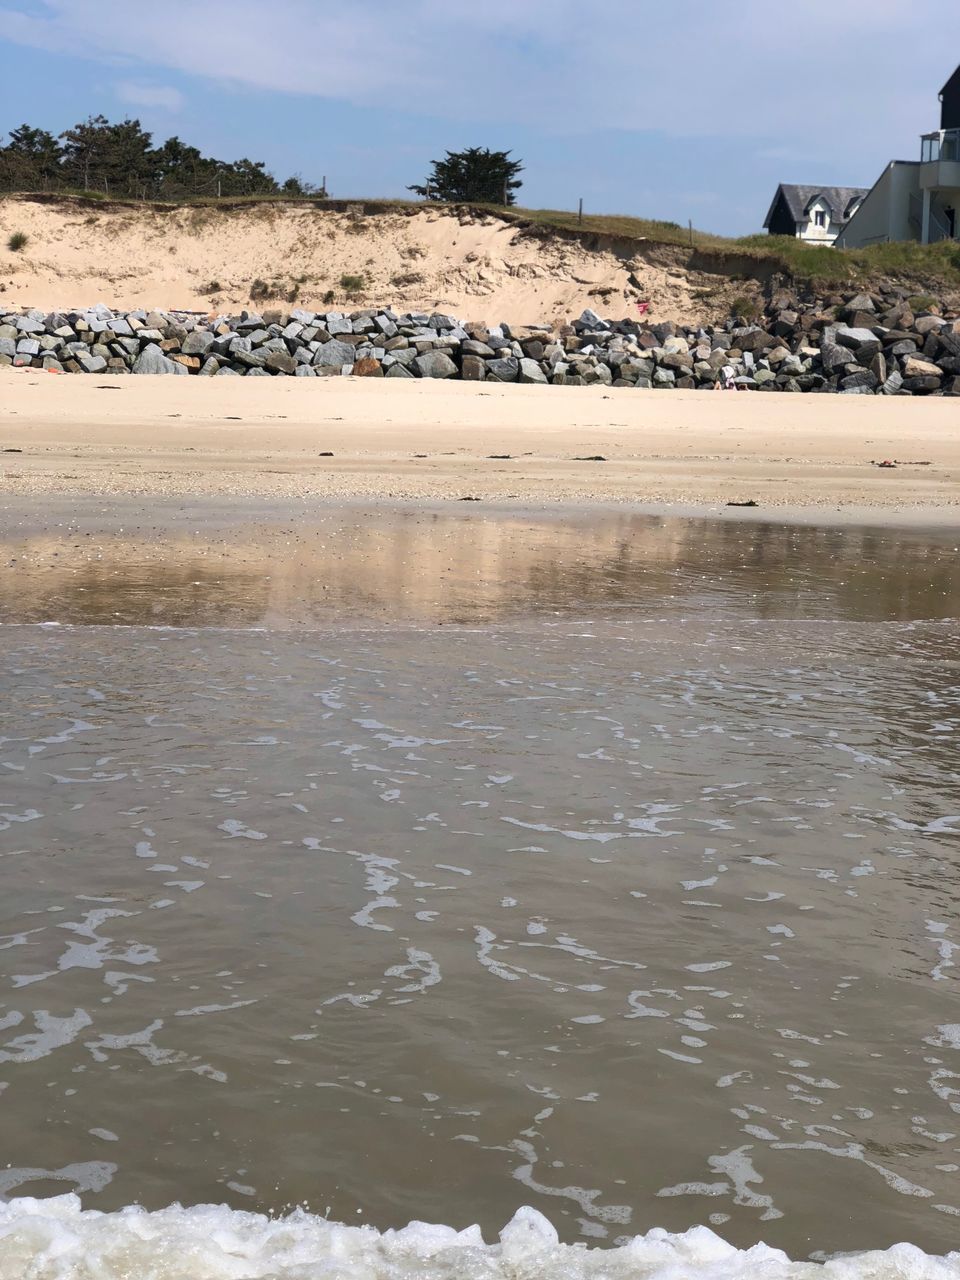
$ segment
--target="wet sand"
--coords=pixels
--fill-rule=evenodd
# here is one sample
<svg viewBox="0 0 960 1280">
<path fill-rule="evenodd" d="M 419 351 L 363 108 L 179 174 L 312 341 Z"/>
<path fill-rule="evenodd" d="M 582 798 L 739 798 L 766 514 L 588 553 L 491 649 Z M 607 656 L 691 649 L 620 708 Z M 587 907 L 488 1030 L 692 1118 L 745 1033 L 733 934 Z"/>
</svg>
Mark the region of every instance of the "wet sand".
<svg viewBox="0 0 960 1280">
<path fill-rule="evenodd" d="M 527 508 L 514 505 L 222 498 L 164 499 L 50 499 L 41 504 L 21 496 L 0 504 L 0 623 L 56 621 L 77 624 L 245 627 L 297 630 L 329 625 L 400 626 L 476 624 L 603 610 L 661 619 L 706 613 L 771 618 L 946 618 L 960 616 L 960 580 L 956 530 L 798 524 L 752 519 L 643 514 L 622 505 Z"/>
<path fill-rule="evenodd" d="M 13 496 L 180 498 L 233 497 L 309 500 L 391 499 L 547 505 L 592 502 L 630 504 L 636 509 L 743 515 L 726 503 L 756 501 L 760 512 L 818 520 L 942 525 L 953 521 L 960 498 L 960 437 L 954 400 L 636 392 L 622 389 L 509 387 L 488 384 L 404 383 L 361 380 L 226 380 L 70 378 L 4 369 L 0 374 L 0 450 L 0 474 L 0 500 Z M 886 458 L 901 462 L 895 470 L 872 465 Z"/>
</svg>

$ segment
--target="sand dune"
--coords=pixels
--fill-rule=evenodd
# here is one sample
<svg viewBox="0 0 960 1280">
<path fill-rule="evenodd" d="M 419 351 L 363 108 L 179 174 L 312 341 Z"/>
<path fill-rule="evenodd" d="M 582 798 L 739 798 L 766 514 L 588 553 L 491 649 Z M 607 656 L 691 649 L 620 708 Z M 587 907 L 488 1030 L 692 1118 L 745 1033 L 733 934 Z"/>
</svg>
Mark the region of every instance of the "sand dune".
<svg viewBox="0 0 960 1280">
<path fill-rule="evenodd" d="M 619 317 L 636 313 L 637 300 L 649 300 L 651 317 L 701 322 L 725 316 L 734 285 L 726 278 L 699 276 L 682 270 L 675 248 L 655 245 L 624 258 L 606 249 L 592 252 L 576 242 L 531 234 L 494 216 L 456 215 L 432 209 L 358 216 L 301 205 L 264 204 L 220 209 L 208 207 L 162 211 L 150 207 L 109 206 L 66 199 L 52 202 L 10 197 L 0 200 L 0 244 L 18 230 L 29 236 L 25 250 L 0 256 L 0 307 L 58 309 L 103 302 L 111 306 L 220 311 L 249 306 L 255 281 L 267 283 L 273 301 L 317 308 L 331 292 L 335 303 L 353 308 L 389 303 L 406 309 L 448 309 L 464 319 L 537 323 L 576 317 L 587 305 Z M 364 284 L 349 297 L 341 281 L 347 277 L 361 277 Z"/>
</svg>

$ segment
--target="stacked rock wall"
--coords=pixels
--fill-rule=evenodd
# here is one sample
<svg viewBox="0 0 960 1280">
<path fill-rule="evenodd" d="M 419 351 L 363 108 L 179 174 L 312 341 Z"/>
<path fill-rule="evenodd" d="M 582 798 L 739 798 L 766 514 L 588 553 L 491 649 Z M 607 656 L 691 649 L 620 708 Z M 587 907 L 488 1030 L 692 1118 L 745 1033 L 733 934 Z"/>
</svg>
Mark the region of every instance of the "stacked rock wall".
<svg viewBox="0 0 960 1280">
<path fill-rule="evenodd" d="M 226 376 L 345 376 L 482 380 L 546 385 L 702 389 L 724 386 L 750 390 L 901 395 L 960 394 L 960 320 L 931 311 L 916 314 L 902 295 L 889 293 L 801 304 L 793 295 L 780 295 L 753 324 L 730 319 L 726 325 L 695 328 L 636 320 L 605 320 L 589 309 L 574 323 L 563 327 L 469 324 L 444 314 L 398 314 L 388 308 L 345 313 L 298 310 L 212 317 L 182 312 L 116 312 L 100 305 L 89 310 L 47 314 L 36 311 L 0 316 L 0 364 L 70 373 Z"/>
</svg>

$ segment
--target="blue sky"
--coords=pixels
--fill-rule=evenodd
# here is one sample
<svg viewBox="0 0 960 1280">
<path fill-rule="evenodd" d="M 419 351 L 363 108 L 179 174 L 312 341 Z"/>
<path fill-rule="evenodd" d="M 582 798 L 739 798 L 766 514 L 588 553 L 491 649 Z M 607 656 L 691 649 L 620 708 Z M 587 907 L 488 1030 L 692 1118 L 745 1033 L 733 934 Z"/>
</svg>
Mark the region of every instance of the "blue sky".
<svg viewBox="0 0 960 1280">
<path fill-rule="evenodd" d="M 90 114 L 137 118 L 160 139 L 173 133 L 221 159 L 262 158 L 276 175 L 326 181 L 335 197 L 404 195 L 406 185 L 423 179 L 432 158 L 469 144 L 511 150 L 526 163 L 521 204 L 572 209 L 582 195 L 587 210 L 672 219 L 729 235 L 758 231 L 779 181 L 870 186 L 888 159 L 919 156 L 918 134 L 939 127 L 937 92 L 960 61 L 960 4 L 955 0 L 927 0 L 914 19 L 900 0 L 815 0 L 781 10 L 762 0 L 743 0 L 736 6 L 667 6 L 642 0 L 527 0 L 523 5 L 462 7 L 447 0 L 368 0 L 362 5 L 329 5 L 320 0 L 138 0 L 97 13 L 73 0 L 0 0 L 1 131 L 26 121 L 57 132 Z"/>
</svg>

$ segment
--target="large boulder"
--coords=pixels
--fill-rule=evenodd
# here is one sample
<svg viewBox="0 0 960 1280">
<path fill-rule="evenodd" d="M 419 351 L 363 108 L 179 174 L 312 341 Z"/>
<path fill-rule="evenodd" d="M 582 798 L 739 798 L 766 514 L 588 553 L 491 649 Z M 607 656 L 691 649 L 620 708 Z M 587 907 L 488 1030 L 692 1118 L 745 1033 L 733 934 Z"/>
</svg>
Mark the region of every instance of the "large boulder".
<svg viewBox="0 0 960 1280">
<path fill-rule="evenodd" d="M 291 375 L 295 373 L 299 363 L 287 351 L 271 350 L 266 357 L 264 367 L 274 373 L 280 374 Z"/>
<path fill-rule="evenodd" d="M 443 350 L 433 350 L 417 356 L 414 362 L 416 369 L 422 378 L 439 379 L 444 379 L 456 376 L 458 371 L 455 363 Z"/>
<path fill-rule="evenodd" d="M 188 370 L 181 365 L 169 359 L 162 351 L 158 345 L 151 343 L 144 347 L 133 364 L 132 373 L 139 375 L 153 375 L 168 374 L 188 375 Z"/>
<path fill-rule="evenodd" d="M 839 345 L 854 349 L 866 344 L 876 342 L 876 336 L 871 328 L 840 326 L 836 330 L 836 341 Z"/>
<path fill-rule="evenodd" d="M 318 348 L 313 362 L 315 366 L 323 366 L 335 368 L 353 364 L 355 357 L 355 348 L 351 345 L 332 338 L 329 342 L 323 344 Z"/>
<path fill-rule="evenodd" d="M 180 349 L 184 355 L 200 356 L 206 354 L 214 340 L 214 334 L 207 330 L 197 329 L 187 334 Z"/>
<path fill-rule="evenodd" d="M 820 349 L 820 356 L 824 371 L 828 375 L 852 362 L 852 354 L 850 350 L 833 342 L 824 341 Z"/>
<path fill-rule="evenodd" d="M 942 375 L 940 368 L 935 364 L 916 356 L 906 356 L 902 362 L 902 371 L 906 379 L 930 377 L 938 378 Z"/>
<path fill-rule="evenodd" d="M 486 366 L 488 375 L 495 380 L 502 382 L 509 382 L 516 381 L 519 371 L 519 361 L 513 357 L 505 357 L 487 361 Z"/>
<path fill-rule="evenodd" d="M 537 361 L 530 358 L 522 358 L 519 363 L 519 383 L 547 385 L 547 378 Z"/>
</svg>

